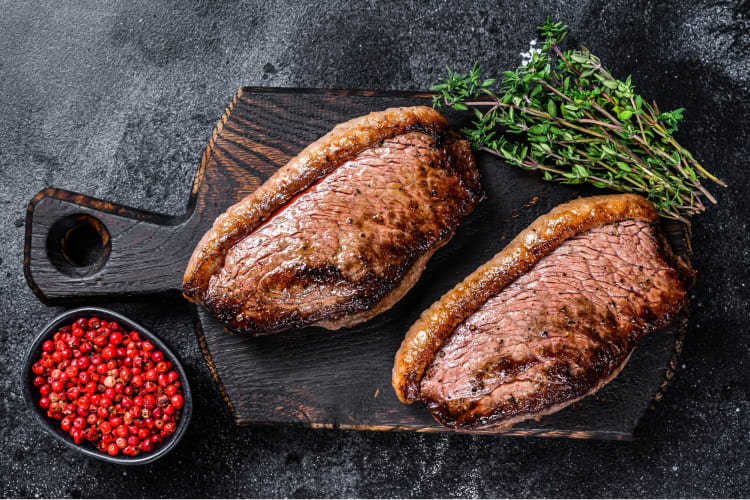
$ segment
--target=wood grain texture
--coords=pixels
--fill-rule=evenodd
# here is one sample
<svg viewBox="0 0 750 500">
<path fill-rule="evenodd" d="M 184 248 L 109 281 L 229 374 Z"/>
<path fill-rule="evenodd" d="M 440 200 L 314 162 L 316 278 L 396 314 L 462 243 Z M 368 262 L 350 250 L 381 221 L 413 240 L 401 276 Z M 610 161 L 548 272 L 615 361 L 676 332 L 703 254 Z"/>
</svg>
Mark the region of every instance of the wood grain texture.
<svg viewBox="0 0 750 500">
<path fill-rule="evenodd" d="M 43 302 L 60 302 L 129 297 L 147 294 L 179 293 L 183 271 L 194 246 L 219 214 L 262 184 L 275 170 L 338 123 L 386 107 L 426 103 L 426 94 L 246 88 L 237 92 L 215 129 L 200 161 L 185 216 L 169 217 L 122 207 L 67 191 L 48 189 L 38 194 L 28 205 L 24 270 L 30 286 Z M 488 155 L 477 156 L 487 198 L 462 225 L 451 242 L 436 253 L 416 286 L 393 309 L 355 328 L 332 332 L 318 328 L 287 332 L 262 338 L 248 338 L 228 334 L 203 308 L 197 308 L 196 331 L 209 369 L 238 424 L 299 424 L 317 428 L 332 427 L 375 430 L 443 431 L 421 404 L 406 406 L 398 401 L 389 383 L 393 357 L 406 331 L 426 307 L 496 253 L 534 219 L 564 201 L 601 192 L 587 187 L 560 186 L 542 182 L 537 174 L 510 167 Z M 687 321 L 687 310 L 669 327 L 644 338 L 620 376 L 594 396 L 539 421 L 524 422 L 512 428 L 484 431 L 504 434 L 583 438 L 630 439 L 640 417 L 659 396 L 672 376 Z M 61 257 L 52 255 L 76 236 L 69 228 L 81 223 L 83 215 L 97 219 L 107 229 L 93 228 L 103 235 L 101 256 L 87 257 L 86 265 L 60 265 Z M 670 220 L 663 224 L 676 253 L 689 258 L 689 229 Z M 457 129 L 462 125 L 458 116 L 447 115 Z"/>
</svg>

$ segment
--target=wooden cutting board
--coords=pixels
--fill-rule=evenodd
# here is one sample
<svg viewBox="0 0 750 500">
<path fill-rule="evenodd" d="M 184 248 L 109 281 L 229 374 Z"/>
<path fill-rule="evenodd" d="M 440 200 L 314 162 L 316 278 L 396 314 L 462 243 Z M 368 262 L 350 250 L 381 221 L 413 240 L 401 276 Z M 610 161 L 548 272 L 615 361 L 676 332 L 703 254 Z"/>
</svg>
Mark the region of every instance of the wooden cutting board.
<svg viewBox="0 0 750 500">
<path fill-rule="evenodd" d="M 183 272 L 194 246 L 219 213 L 254 190 L 299 151 L 342 121 L 388 107 L 430 103 L 428 95 L 415 93 L 244 88 L 235 95 L 217 125 L 200 161 L 185 215 L 173 217 L 149 213 L 57 189 L 46 189 L 32 199 L 27 210 L 24 271 L 29 285 L 42 302 L 65 303 L 129 298 L 149 294 L 179 294 Z M 541 181 L 537 174 L 510 167 L 490 155 L 477 156 L 487 198 L 462 225 L 451 242 L 436 253 L 418 284 L 393 309 L 356 328 L 334 332 L 313 328 L 260 338 L 247 338 L 229 334 L 201 308 L 197 308 L 196 333 L 209 368 L 237 424 L 292 424 L 374 430 L 441 431 L 422 404 L 404 405 L 397 400 L 390 383 L 392 360 L 405 332 L 426 307 L 505 246 L 523 227 L 561 202 L 598 192 L 587 187 L 554 185 Z M 630 439 L 639 420 L 669 382 L 688 319 L 685 311 L 671 326 L 644 338 L 621 375 L 597 394 L 551 416 L 493 432 L 505 434 Z M 665 228 L 677 253 L 689 257 L 689 236 L 684 225 L 665 220 Z M 449 120 L 459 129 L 462 117 L 448 115 Z"/>
</svg>

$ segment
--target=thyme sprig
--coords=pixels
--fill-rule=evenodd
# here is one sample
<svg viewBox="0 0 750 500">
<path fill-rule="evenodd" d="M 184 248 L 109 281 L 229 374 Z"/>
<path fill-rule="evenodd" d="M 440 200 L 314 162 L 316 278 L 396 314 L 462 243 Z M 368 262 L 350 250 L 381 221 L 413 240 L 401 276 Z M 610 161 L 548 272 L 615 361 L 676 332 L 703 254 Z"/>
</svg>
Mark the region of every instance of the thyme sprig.
<svg viewBox="0 0 750 500">
<path fill-rule="evenodd" d="M 624 81 L 616 79 L 587 48 L 563 51 L 558 47 L 567 34 L 567 26 L 548 19 L 539 29 L 544 41 L 541 51 L 533 53 L 529 64 L 503 73 L 500 91 L 494 92 L 498 79 L 482 79 L 478 63 L 466 74 L 455 73 L 448 68 L 448 76 L 430 89 L 436 93 L 433 106 L 463 111 L 472 110 L 476 118 L 472 127 L 461 130 L 475 148 L 497 155 L 509 163 L 525 169 L 542 171 L 544 180 L 573 184 L 589 183 L 597 187 L 641 194 L 649 199 L 663 216 L 683 220 L 705 210 L 704 198 L 716 204 L 715 199 L 701 183 L 701 179 L 708 179 L 722 186 L 727 185 L 707 171 L 673 136 L 683 118 L 683 108 L 661 113 L 655 101 L 650 103 L 637 93 L 629 75 Z"/>
</svg>

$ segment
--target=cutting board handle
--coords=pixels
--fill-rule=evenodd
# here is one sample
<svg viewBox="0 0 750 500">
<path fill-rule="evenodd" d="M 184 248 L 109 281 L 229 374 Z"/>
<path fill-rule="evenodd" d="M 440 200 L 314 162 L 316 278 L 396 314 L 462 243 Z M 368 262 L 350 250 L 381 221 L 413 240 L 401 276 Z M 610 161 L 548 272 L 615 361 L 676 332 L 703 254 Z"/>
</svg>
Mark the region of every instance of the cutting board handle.
<svg viewBox="0 0 750 500">
<path fill-rule="evenodd" d="M 115 298 L 171 292 L 179 293 L 183 271 L 193 247 L 189 216 L 173 217 L 128 208 L 68 191 L 50 188 L 38 193 L 27 206 L 24 272 L 29 285 L 41 300 L 48 303 L 86 299 Z"/>
</svg>

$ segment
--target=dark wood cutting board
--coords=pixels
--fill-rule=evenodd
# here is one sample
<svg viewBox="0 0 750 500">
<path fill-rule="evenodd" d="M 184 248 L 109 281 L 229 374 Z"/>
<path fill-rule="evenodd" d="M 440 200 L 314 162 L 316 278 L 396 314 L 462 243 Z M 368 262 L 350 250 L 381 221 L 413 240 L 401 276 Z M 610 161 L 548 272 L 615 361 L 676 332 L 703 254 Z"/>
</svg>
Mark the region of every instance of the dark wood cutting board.
<svg viewBox="0 0 750 500">
<path fill-rule="evenodd" d="M 343 120 L 392 106 L 430 104 L 426 94 L 246 88 L 237 92 L 216 127 L 200 161 L 185 215 L 170 217 L 116 205 L 67 191 L 47 188 L 32 199 L 27 212 L 24 269 L 28 283 L 40 299 L 49 303 L 67 303 L 179 292 L 184 268 L 196 243 L 220 213 L 261 185 L 269 176 L 303 148 Z M 334 332 L 314 328 L 259 338 L 247 338 L 226 333 L 202 308 L 197 308 L 196 330 L 207 364 L 232 414 L 239 424 L 277 423 L 376 430 L 438 431 L 442 429 L 419 403 L 409 406 L 399 403 L 390 385 L 392 359 L 407 329 L 426 307 L 501 249 L 532 220 L 562 202 L 599 191 L 580 186 L 554 185 L 541 181 L 537 174 L 510 167 L 490 155 L 479 155 L 478 161 L 488 197 L 458 230 L 452 241 L 436 253 L 418 284 L 393 309 L 356 328 Z M 621 375 L 597 394 L 551 416 L 493 432 L 505 434 L 629 439 L 643 413 L 659 398 L 672 374 L 687 320 L 686 310 L 671 326 L 644 338 Z M 664 225 L 675 251 L 689 258 L 689 236 L 684 225 L 666 220 Z M 462 125 L 460 116 L 448 116 L 456 128 Z"/>
</svg>

